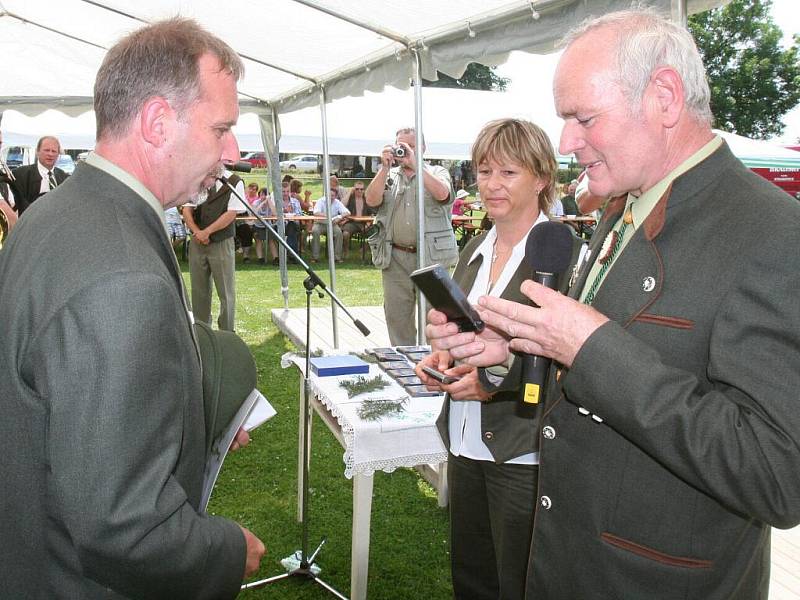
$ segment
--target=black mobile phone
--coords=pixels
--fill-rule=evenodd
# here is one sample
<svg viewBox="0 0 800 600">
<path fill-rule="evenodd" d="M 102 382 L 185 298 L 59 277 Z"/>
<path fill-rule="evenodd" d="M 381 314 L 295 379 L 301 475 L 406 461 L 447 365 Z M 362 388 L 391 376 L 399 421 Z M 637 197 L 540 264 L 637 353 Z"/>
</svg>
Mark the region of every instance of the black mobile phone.
<svg viewBox="0 0 800 600">
<path fill-rule="evenodd" d="M 460 377 L 453 376 L 445 374 L 431 367 L 427 366 L 422 366 L 422 369 L 426 374 L 435 379 L 439 382 L 447 385 L 453 383 L 460 380 Z"/>
<path fill-rule="evenodd" d="M 401 361 L 380 361 L 378 364 L 381 368 L 387 371 L 391 370 L 412 368 L 412 366 L 406 359 Z"/>
<path fill-rule="evenodd" d="M 431 350 L 431 346 L 397 346 L 396 349 L 397 352 L 407 355 L 411 353 L 420 353 L 429 354 Z"/>
<path fill-rule="evenodd" d="M 374 354 L 379 362 L 393 362 L 406 361 L 407 357 L 406 356 L 396 352 L 375 352 Z"/>
<path fill-rule="evenodd" d="M 415 377 L 416 373 L 414 369 L 409 367 L 404 368 L 398 368 L 386 369 L 386 373 L 394 378 L 405 377 Z"/>
<path fill-rule="evenodd" d="M 452 279 L 444 268 L 438 264 L 413 271 L 410 276 L 415 285 L 419 288 L 433 307 L 447 315 L 449 321 L 455 322 L 461 331 L 472 331 L 479 332 L 483 330 L 484 324 L 476 310 L 470 305 L 465 294 Z"/>
<path fill-rule="evenodd" d="M 409 396 L 414 397 L 433 397 L 438 396 L 443 393 L 439 391 L 433 391 L 429 390 L 423 385 L 405 385 L 404 388 L 406 392 Z"/>
</svg>

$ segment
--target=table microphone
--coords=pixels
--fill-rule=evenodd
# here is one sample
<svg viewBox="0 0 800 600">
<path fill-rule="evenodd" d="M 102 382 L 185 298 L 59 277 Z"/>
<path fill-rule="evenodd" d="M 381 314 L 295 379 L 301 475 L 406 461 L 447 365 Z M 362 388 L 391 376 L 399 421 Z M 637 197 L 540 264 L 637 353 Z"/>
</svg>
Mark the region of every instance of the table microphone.
<svg viewBox="0 0 800 600">
<path fill-rule="evenodd" d="M 224 168 L 230 171 L 239 172 L 250 173 L 252 169 L 252 164 L 246 161 L 239 161 L 235 163 L 223 163 Z"/>
<path fill-rule="evenodd" d="M 551 221 L 547 221 L 534 226 L 528 236 L 524 261 L 531 267 L 533 281 L 551 289 L 557 289 L 560 276 L 569 267 L 573 246 L 573 234 L 567 225 Z M 543 399 L 542 387 L 546 382 L 551 360 L 541 356 L 529 354 L 521 354 L 522 364 L 522 404 L 527 407 L 539 404 Z"/>
</svg>

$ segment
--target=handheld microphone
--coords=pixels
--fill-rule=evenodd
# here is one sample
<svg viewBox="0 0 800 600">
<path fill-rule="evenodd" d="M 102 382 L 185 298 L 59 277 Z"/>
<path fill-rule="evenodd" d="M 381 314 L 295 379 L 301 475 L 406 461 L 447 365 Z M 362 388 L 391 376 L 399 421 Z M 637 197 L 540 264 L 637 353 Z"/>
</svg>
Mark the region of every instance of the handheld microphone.
<svg viewBox="0 0 800 600">
<path fill-rule="evenodd" d="M 252 164 L 246 161 L 239 161 L 235 163 L 223 163 L 224 168 L 230 171 L 239 172 L 250 173 L 252 169 Z"/>
<path fill-rule="evenodd" d="M 568 269 L 572 253 L 573 243 L 573 236 L 569 227 L 560 223 L 549 221 L 534 226 L 529 235 L 526 244 L 525 263 L 529 265 L 533 271 L 532 280 L 551 289 L 557 289 L 560 275 Z M 543 400 L 543 386 L 546 382 L 551 360 L 537 355 L 522 354 L 522 402 L 524 406 L 538 405 Z"/>
</svg>

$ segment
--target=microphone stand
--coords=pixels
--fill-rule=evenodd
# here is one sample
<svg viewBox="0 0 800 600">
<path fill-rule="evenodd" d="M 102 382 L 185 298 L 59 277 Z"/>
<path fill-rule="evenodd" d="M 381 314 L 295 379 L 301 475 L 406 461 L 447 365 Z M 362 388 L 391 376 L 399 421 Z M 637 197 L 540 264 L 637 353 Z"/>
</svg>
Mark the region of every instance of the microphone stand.
<svg viewBox="0 0 800 600">
<path fill-rule="evenodd" d="M 311 296 L 315 288 L 321 288 L 317 292 L 321 299 L 326 293 L 345 313 L 364 336 L 368 336 L 371 332 L 360 320 L 355 318 L 339 299 L 325 284 L 316 273 L 294 250 L 282 236 L 243 199 L 224 176 L 217 179 L 229 188 L 232 193 L 240 200 L 250 214 L 264 226 L 306 272 L 308 276 L 303 283 L 306 293 L 306 329 L 302 424 L 300 444 L 301 448 L 303 482 L 302 486 L 301 527 L 302 534 L 301 551 L 301 558 L 299 567 L 287 573 L 242 585 L 241 589 L 259 589 L 271 583 L 292 577 L 300 577 L 315 582 L 341 600 L 349 599 L 317 576 L 311 569 L 327 538 L 323 538 L 315 550 L 309 556 L 308 549 L 308 504 L 309 488 L 308 477 L 310 457 L 309 449 L 311 425 L 310 398 L 310 374 Z"/>
</svg>

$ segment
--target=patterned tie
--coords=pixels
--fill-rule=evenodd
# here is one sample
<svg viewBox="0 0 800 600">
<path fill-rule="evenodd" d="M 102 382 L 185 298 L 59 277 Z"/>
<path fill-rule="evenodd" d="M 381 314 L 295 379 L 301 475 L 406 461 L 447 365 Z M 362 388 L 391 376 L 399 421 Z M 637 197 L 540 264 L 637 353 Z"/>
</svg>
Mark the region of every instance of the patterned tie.
<svg viewBox="0 0 800 600">
<path fill-rule="evenodd" d="M 606 273 L 612 264 L 624 238 L 627 228 L 633 222 L 631 208 L 632 210 L 633 203 L 630 204 L 623 217 L 623 223 L 619 230 L 613 243 L 613 247 L 605 259 L 593 282 L 589 291 L 586 295 L 583 301 L 586 304 L 591 305 L 598 289 Z M 613 233 L 608 234 L 613 236 Z"/>
<path fill-rule="evenodd" d="M 48 173 L 49 189 L 52 190 L 57 186 L 57 183 L 51 170 L 49 170 Z"/>
</svg>

